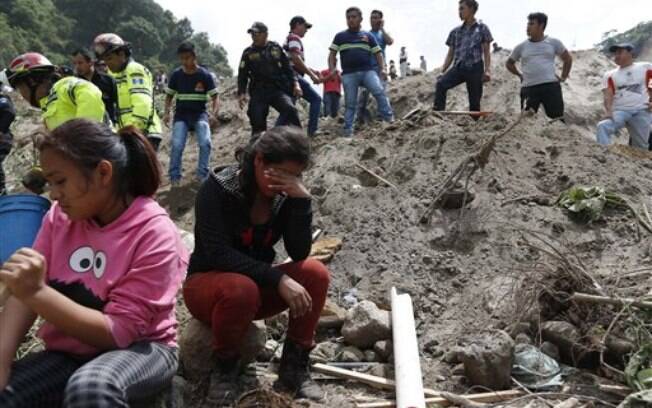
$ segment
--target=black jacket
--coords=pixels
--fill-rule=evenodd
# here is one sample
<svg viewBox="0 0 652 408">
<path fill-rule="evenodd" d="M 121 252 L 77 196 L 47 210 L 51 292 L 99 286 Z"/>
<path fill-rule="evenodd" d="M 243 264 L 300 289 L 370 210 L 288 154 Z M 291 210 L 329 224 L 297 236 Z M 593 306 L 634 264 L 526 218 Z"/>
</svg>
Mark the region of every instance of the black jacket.
<svg viewBox="0 0 652 408">
<path fill-rule="evenodd" d="M 0 133 L 9 134 L 10 132 L 10 126 L 14 120 L 16 115 L 15 109 L 13 104 L 11 100 L 7 95 L 0 93 Z"/>
<path fill-rule="evenodd" d="M 204 182 L 197 195 L 195 210 L 195 249 L 190 259 L 189 274 L 213 271 L 239 273 L 248 276 L 261 287 L 276 287 L 284 272 L 271 266 L 275 258 L 274 244 L 282 238 L 288 255 L 295 261 L 304 260 L 309 255 L 311 248 L 311 234 L 312 212 L 310 199 L 285 197 L 280 195 L 275 198 L 272 207 L 272 216 L 266 225 L 252 225 L 250 219 L 250 208 L 240 187 L 237 165 L 212 171 L 209 178 Z"/>
<path fill-rule="evenodd" d="M 238 94 L 245 94 L 248 86 L 250 94 L 260 91 L 280 90 L 287 93 L 292 94 L 292 87 L 297 78 L 296 74 L 290 66 L 289 60 L 284 50 L 278 43 L 269 41 L 265 47 L 256 47 L 252 45 L 244 50 L 239 66 L 238 77 Z"/>
<path fill-rule="evenodd" d="M 117 116 L 116 112 L 118 103 L 117 86 L 115 79 L 107 74 L 103 74 L 95 70 L 93 75 L 90 81 L 100 89 L 102 93 L 102 99 L 105 106 L 105 109 L 112 123 L 117 123 Z"/>
</svg>

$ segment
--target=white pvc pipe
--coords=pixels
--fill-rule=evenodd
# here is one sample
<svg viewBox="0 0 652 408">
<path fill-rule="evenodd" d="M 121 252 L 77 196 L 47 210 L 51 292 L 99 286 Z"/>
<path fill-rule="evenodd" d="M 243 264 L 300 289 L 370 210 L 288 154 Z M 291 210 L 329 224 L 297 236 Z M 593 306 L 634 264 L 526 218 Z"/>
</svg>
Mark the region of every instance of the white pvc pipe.
<svg viewBox="0 0 652 408">
<path fill-rule="evenodd" d="M 398 295 L 395 286 L 391 290 L 392 323 L 394 358 L 396 393 L 396 408 L 426 408 L 425 402 L 422 376 L 412 302 L 408 294 Z"/>
</svg>

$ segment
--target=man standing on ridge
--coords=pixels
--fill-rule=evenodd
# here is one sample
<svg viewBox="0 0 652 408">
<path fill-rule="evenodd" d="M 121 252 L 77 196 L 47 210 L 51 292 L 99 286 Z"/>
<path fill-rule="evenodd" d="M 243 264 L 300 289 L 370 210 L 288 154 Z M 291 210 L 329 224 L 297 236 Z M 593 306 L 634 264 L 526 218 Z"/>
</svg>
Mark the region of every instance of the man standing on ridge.
<svg viewBox="0 0 652 408">
<path fill-rule="evenodd" d="M 194 45 L 184 41 L 176 51 L 182 65 L 171 74 L 166 92 L 165 111 L 163 121 L 168 126 L 170 122 L 170 111 L 173 99 L 176 99 L 176 107 L 173 120 L 169 169 L 169 177 L 173 186 L 179 183 L 182 177 L 182 159 L 187 137 L 189 131 L 194 130 L 199 148 L 199 157 L 196 176 L 199 181 L 203 181 L 208 175 L 210 156 L 212 148 L 211 131 L 206 106 L 209 98 L 212 102 L 211 117 L 217 117 L 219 108 L 218 91 L 212 76 L 208 70 L 198 65 Z"/>
<path fill-rule="evenodd" d="M 611 46 L 609 51 L 614 54 L 614 59 L 618 67 L 606 73 L 603 82 L 604 106 L 605 110 L 604 119 L 597 125 L 597 140 L 599 144 L 609 145 L 614 134 L 623 127 L 627 127 L 630 137 L 630 145 L 645 150 L 649 149 L 650 128 L 652 121 L 652 63 L 646 62 L 634 62 L 633 50 L 634 46 L 628 42 Z"/>
<path fill-rule="evenodd" d="M 314 137 L 317 132 L 322 100 L 320 96 L 304 77 L 305 74 L 312 80 L 313 84 L 320 84 L 323 80 L 319 72 L 307 66 L 305 62 L 304 48 L 301 40 L 312 26 L 301 16 L 294 16 L 290 22 L 290 32 L 287 37 L 284 48 L 288 53 L 290 58 L 290 65 L 296 73 L 298 81 L 302 91 L 302 96 L 309 104 L 309 109 L 308 136 Z M 287 123 L 287 119 L 281 114 L 277 121 L 277 125 Z"/>
<path fill-rule="evenodd" d="M 118 92 L 118 124 L 120 128 L 132 125 L 144 133 L 157 152 L 162 138 L 161 122 L 155 109 L 153 95 L 153 79 L 149 70 L 139 63 L 133 60 L 131 45 L 114 33 L 105 33 L 97 36 L 93 43 L 93 49 L 97 58 L 103 60 L 109 69 L 110 74 L 116 81 Z"/>
<path fill-rule="evenodd" d="M 408 67 L 408 57 L 406 49 L 407 48 L 403 46 L 401 49 L 399 57 L 399 63 L 400 77 L 404 79 L 407 75 Z"/>
<path fill-rule="evenodd" d="M 386 80 L 387 76 L 384 59 L 380 48 L 373 35 L 361 30 L 362 14 L 361 10 L 355 6 L 346 10 L 347 30 L 340 32 L 335 36 L 332 44 L 329 48 L 330 52 L 328 60 L 330 73 L 336 72 L 337 52 L 341 55 L 342 80 L 345 96 L 345 109 L 344 137 L 351 137 L 353 133 L 353 126 L 357 109 L 358 87 L 367 88 L 376 100 L 379 112 L 384 120 L 388 122 L 393 122 L 394 118 L 393 112 L 384 91 L 381 79 Z M 371 64 L 371 55 L 375 55 L 380 72 L 380 76 Z"/>
<path fill-rule="evenodd" d="M 480 111 L 480 105 L 483 92 L 483 83 L 491 80 L 491 55 L 490 46 L 493 39 L 489 29 L 484 23 L 476 20 L 475 16 L 479 6 L 477 0 L 459 0 L 459 16 L 463 24 L 453 29 L 448 36 L 446 44 L 449 48 L 441 73 L 437 80 L 434 101 L 434 110 L 441 111 L 446 110 L 446 95 L 449 90 L 465 82 L 468 93 L 470 111 Z"/>
<path fill-rule="evenodd" d="M 564 114 L 564 104 L 561 85 L 568 78 L 572 65 L 572 57 L 561 41 L 544 34 L 548 19 L 544 13 L 533 13 L 528 16 L 527 31 L 528 39 L 515 47 L 506 63 L 507 70 L 520 78 L 522 86 L 521 91 L 521 110 L 532 110 L 537 112 L 542 103 L 547 116 L 552 119 L 562 118 Z M 563 66 L 560 78 L 556 73 L 555 56 L 560 56 L 563 62 Z M 522 74 L 516 67 L 516 61 L 521 61 Z"/>
<path fill-rule="evenodd" d="M 252 36 L 252 45 L 244 50 L 239 66 L 238 77 L 238 95 L 239 105 L 242 110 L 247 102 L 247 89 L 250 97 L 247 113 L 250 119 L 253 137 L 267 129 L 267 118 L 270 106 L 274 107 L 284 119 L 282 123 L 276 125 L 290 125 L 301 127 L 300 119 L 292 97 L 302 97 L 302 91 L 295 72 L 291 67 L 287 56 L 279 44 L 268 40 L 268 30 L 266 25 L 261 22 L 254 22 L 247 32 Z"/>
<path fill-rule="evenodd" d="M 91 82 L 99 88 L 102 93 L 102 99 L 104 103 L 106 111 L 112 123 L 117 125 L 117 116 L 116 112 L 117 100 L 117 88 L 115 80 L 108 74 L 102 73 L 95 69 L 95 65 L 92 59 L 90 52 L 81 48 L 76 50 L 71 54 L 72 62 L 76 76 Z"/>
<path fill-rule="evenodd" d="M 379 10 L 373 10 L 370 15 L 370 20 L 371 30 L 368 32 L 375 38 L 377 43 L 380 47 L 386 65 L 386 46 L 391 46 L 394 42 L 394 40 L 384 27 L 385 24 L 383 12 Z M 367 109 L 367 105 L 369 100 L 369 92 L 366 88 L 362 88 L 358 101 L 358 106 L 357 119 L 359 123 L 363 123 L 372 119 L 371 115 Z M 384 78 L 380 75 L 382 71 L 378 65 L 377 60 L 375 55 L 372 55 L 370 60 L 372 66 L 377 72 L 381 81 L 384 90 L 386 90 L 388 78 Z M 382 67 L 386 70 L 387 66 Z"/>
</svg>

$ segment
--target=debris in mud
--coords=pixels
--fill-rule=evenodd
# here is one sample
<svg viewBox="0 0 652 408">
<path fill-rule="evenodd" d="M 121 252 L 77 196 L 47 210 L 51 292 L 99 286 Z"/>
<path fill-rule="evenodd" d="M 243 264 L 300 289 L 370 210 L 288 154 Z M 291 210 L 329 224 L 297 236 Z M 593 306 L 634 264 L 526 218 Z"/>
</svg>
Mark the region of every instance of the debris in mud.
<svg viewBox="0 0 652 408">
<path fill-rule="evenodd" d="M 295 407 L 302 406 L 304 405 L 294 404 L 292 399 L 287 396 L 268 389 L 258 389 L 247 392 L 238 398 L 234 408 L 293 408 Z"/>
</svg>

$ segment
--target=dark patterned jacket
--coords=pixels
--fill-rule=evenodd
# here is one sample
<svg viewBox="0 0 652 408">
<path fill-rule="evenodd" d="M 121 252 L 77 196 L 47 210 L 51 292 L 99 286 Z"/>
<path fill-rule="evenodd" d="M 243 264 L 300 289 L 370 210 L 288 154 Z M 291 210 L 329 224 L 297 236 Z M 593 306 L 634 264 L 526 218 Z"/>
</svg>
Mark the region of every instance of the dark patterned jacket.
<svg viewBox="0 0 652 408">
<path fill-rule="evenodd" d="M 311 200 L 307 198 L 292 198 L 279 195 L 273 201 L 271 218 L 265 225 L 252 225 L 250 218 L 250 207 L 240 186 L 237 165 L 213 170 L 198 192 L 195 209 L 195 249 L 190 259 L 189 274 L 204 272 L 223 272 L 238 273 L 248 276 L 261 287 L 276 287 L 284 272 L 271 265 L 275 258 L 274 244 L 283 238 L 285 248 L 289 256 L 295 261 L 304 260 L 309 255 L 311 247 L 311 229 L 312 219 Z"/>
</svg>

